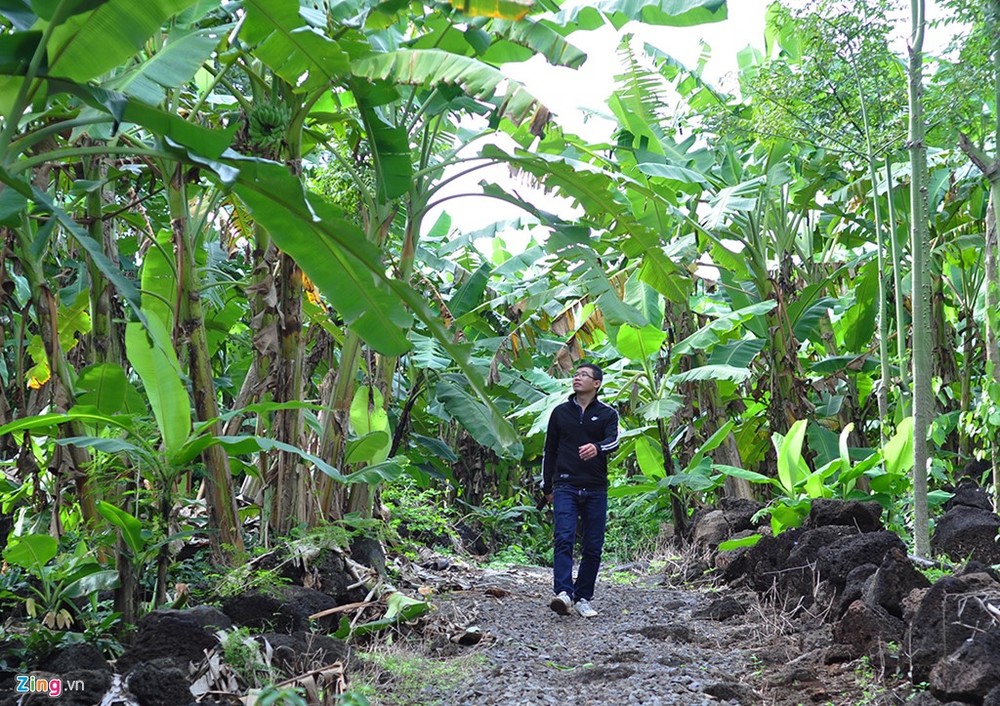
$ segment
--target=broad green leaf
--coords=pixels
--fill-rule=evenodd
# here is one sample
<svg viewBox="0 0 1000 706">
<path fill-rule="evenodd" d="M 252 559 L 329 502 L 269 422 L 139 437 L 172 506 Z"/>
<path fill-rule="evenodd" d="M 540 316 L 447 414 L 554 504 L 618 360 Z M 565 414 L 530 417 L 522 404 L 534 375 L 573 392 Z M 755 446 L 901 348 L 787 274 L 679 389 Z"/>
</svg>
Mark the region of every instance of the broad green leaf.
<svg viewBox="0 0 1000 706">
<path fill-rule="evenodd" d="M 737 539 L 728 540 L 720 543 L 718 546 L 718 551 L 729 551 L 744 547 L 751 547 L 756 545 L 762 539 L 763 535 L 758 534 L 754 534 L 749 536 Z"/>
<path fill-rule="evenodd" d="M 780 502 L 770 508 L 772 532 L 777 535 L 786 530 L 800 526 L 802 522 L 808 514 L 811 507 L 811 500 L 807 499 L 791 503 Z"/>
<path fill-rule="evenodd" d="M 467 278 L 449 300 L 448 305 L 451 315 L 458 319 L 481 305 L 491 271 L 491 263 L 484 263 Z"/>
<path fill-rule="evenodd" d="M 395 458 L 368 466 L 362 469 L 349 474 L 345 479 L 345 483 L 359 483 L 376 484 L 384 482 L 390 482 L 399 478 L 405 470 L 405 465 L 397 459 L 401 457 L 395 457 Z"/>
<path fill-rule="evenodd" d="M 111 590 L 118 585 L 118 570 L 101 570 L 99 564 L 94 564 L 95 570 L 66 584 L 62 593 L 68 598 L 80 598 L 95 595 L 99 592 Z"/>
<path fill-rule="evenodd" d="M 378 352 L 387 355 L 400 355 L 410 347 L 404 331 L 412 320 L 399 298 L 386 288 L 387 277 L 378 252 L 359 229 L 347 220 L 339 210 L 312 195 L 307 199 L 299 180 L 293 177 L 283 165 L 260 160 L 237 159 L 240 172 L 236 193 L 250 209 L 256 221 L 268 231 L 279 248 L 292 257 L 353 329 Z"/>
<path fill-rule="evenodd" d="M 584 29 L 594 29 L 604 24 L 606 17 L 617 30 L 631 20 L 652 25 L 684 27 L 707 23 L 724 21 L 727 17 L 726 0 L 597 0 L 596 2 L 578 3 L 558 13 L 554 21 L 563 26 Z"/>
<path fill-rule="evenodd" d="M 910 416 L 903 419 L 897 427 L 896 433 L 885 445 L 883 450 L 886 472 L 891 475 L 896 476 L 908 473 L 913 465 L 914 423 L 914 418 Z"/>
<path fill-rule="evenodd" d="M 165 228 L 159 230 L 154 241 L 143 256 L 141 280 L 142 290 L 142 307 L 149 317 L 157 317 L 168 331 L 174 327 L 174 307 L 177 300 L 176 292 L 177 282 L 175 267 L 176 258 L 173 239 L 171 231 Z"/>
<path fill-rule="evenodd" d="M 744 469 L 723 464 L 714 464 L 713 468 L 719 470 L 725 475 L 750 481 L 751 482 L 765 484 L 777 484 L 776 480 L 762 474 Z"/>
<path fill-rule="evenodd" d="M 756 208 L 758 199 L 767 177 L 762 176 L 743 183 L 724 187 L 709 202 L 710 210 L 703 221 L 704 228 L 709 231 L 717 231 L 730 221 L 735 214 L 750 211 Z"/>
<path fill-rule="evenodd" d="M 100 513 L 104 517 L 122 532 L 122 536 L 132 553 L 133 560 L 137 560 L 143 550 L 145 543 L 142 536 L 142 523 L 138 518 L 110 503 L 99 500 L 97 508 Z"/>
<path fill-rule="evenodd" d="M 241 436 L 227 436 L 211 437 L 207 439 L 209 445 L 217 443 L 226 448 L 229 453 L 238 455 L 254 453 L 260 451 L 284 451 L 294 454 L 316 466 L 321 471 L 338 482 L 344 483 L 346 479 L 338 470 L 319 458 L 293 445 L 267 438 L 248 435 Z"/>
<path fill-rule="evenodd" d="M 152 105 L 158 105 L 163 102 L 167 89 L 177 88 L 185 85 L 193 78 L 200 67 L 212 54 L 229 26 L 170 32 L 163 47 L 154 55 L 105 85 L 110 89 L 120 91 Z"/>
<path fill-rule="evenodd" d="M 619 328 L 614 345 L 621 355 L 633 361 L 644 361 L 657 353 L 666 339 L 666 332 L 651 325 L 647 325 L 640 328 L 624 324 Z"/>
<path fill-rule="evenodd" d="M 0 35 L 0 74 L 9 75 L 25 75 L 35 52 L 43 36 L 41 31 L 30 31 L 26 32 L 15 32 L 8 34 Z M 44 72 L 45 66 L 40 68 Z"/>
<path fill-rule="evenodd" d="M 26 30 L 36 23 L 37 17 L 35 12 L 29 0 L 0 0 L 0 14 L 8 19 L 16 30 Z"/>
<path fill-rule="evenodd" d="M 647 436 L 641 436 L 636 439 L 635 445 L 637 461 L 642 471 L 645 476 L 654 479 L 663 479 L 666 475 L 665 464 L 662 449 L 658 444 L 654 444 Z"/>
<path fill-rule="evenodd" d="M 11 227 L 17 227 L 20 221 L 21 215 L 26 209 L 28 201 L 24 196 L 13 189 L 4 185 L 0 185 L 0 225 Z"/>
<path fill-rule="evenodd" d="M 145 328 L 141 323 L 129 323 L 126 327 L 126 350 L 129 361 L 141 379 L 163 441 L 164 448 L 169 459 L 179 452 L 191 433 L 191 420 L 190 399 L 184 385 L 179 363 L 166 329 L 158 318 L 150 317 Z"/>
<path fill-rule="evenodd" d="M 70 421 L 77 420 L 95 424 L 105 424 L 123 429 L 132 432 L 129 418 L 108 416 L 96 413 L 90 408 L 81 409 L 76 406 L 64 414 L 47 414 L 21 418 L 0 427 L 0 435 L 21 431 L 28 431 L 49 430 L 56 426 Z"/>
<path fill-rule="evenodd" d="M 751 376 L 752 372 L 747 368 L 739 368 L 728 365 L 706 365 L 697 367 L 685 372 L 671 376 L 672 383 L 676 385 L 694 381 L 716 381 L 727 380 L 738 383 L 743 382 Z"/>
<path fill-rule="evenodd" d="M 253 54 L 289 84 L 307 90 L 332 84 L 347 74 L 349 67 L 349 56 L 338 44 L 304 21 L 300 13 L 300 0 L 245 0 L 246 19 L 241 31 L 241 39 L 251 45 L 255 45 Z"/>
<path fill-rule="evenodd" d="M 878 273 L 877 262 L 870 262 L 862 274 L 853 281 L 856 295 L 856 302 L 844 315 L 840 322 L 844 327 L 844 344 L 848 351 L 863 352 L 868 350 L 874 334 L 879 299 L 878 294 Z"/>
<path fill-rule="evenodd" d="M 772 440 L 777 452 L 777 459 L 778 477 L 783 488 L 789 496 L 794 495 L 797 487 L 805 478 L 809 472 L 806 462 L 802 455 L 802 447 L 807 429 L 808 420 L 798 420 L 793 424 L 785 437 L 776 432 L 772 435 Z"/>
<path fill-rule="evenodd" d="M 449 375 L 441 379 L 436 386 L 436 396 L 443 404 L 447 412 L 459 422 L 477 442 L 492 449 L 504 458 L 518 457 L 524 452 L 520 444 L 510 445 L 504 443 L 501 428 L 506 421 L 483 403 L 476 399 L 465 390 L 459 376 Z"/>
<path fill-rule="evenodd" d="M 381 463 L 387 459 L 391 443 L 391 439 L 388 433 L 389 427 L 388 415 L 384 407 L 384 401 L 382 393 L 376 388 L 371 386 L 360 386 L 356 391 L 350 407 L 350 421 L 355 434 L 362 437 L 378 432 L 382 432 L 381 447 L 374 449 L 370 462 Z"/>
<path fill-rule="evenodd" d="M 166 20 L 193 4 L 195 0 L 108 0 L 94 10 L 74 16 L 54 29 L 48 44 L 48 75 L 67 78 L 82 83 L 92 80 L 118 66 L 134 55 L 147 39 L 160 30 Z"/>
<path fill-rule="evenodd" d="M 707 361 L 707 365 L 724 365 L 739 368 L 748 368 L 753 361 L 763 348 L 766 342 L 762 339 L 754 338 L 735 341 L 715 346 Z"/>
<path fill-rule="evenodd" d="M 673 355 L 685 355 L 696 350 L 707 350 L 720 341 L 721 337 L 729 333 L 756 316 L 768 313 L 777 306 L 777 302 L 769 300 L 748 305 L 719 317 L 676 345 L 672 351 Z"/>
<path fill-rule="evenodd" d="M 392 440 L 386 431 L 376 430 L 350 442 L 347 446 L 345 457 L 345 463 L 349 464 L 360 463 L 373 463 L 375 458 L 387 449 Z"/>
<path fill-rule="evenodd" d="M 123 453 L 131 455 L 136 459 L 144 452 L 138 446 L 122 439 L 109 438 L 89 436 L 79 436 L 77 437 L 69 437 L 57 440 L 56 443 L 60 445 L 70 445 L 85 448 L 89 448 L 106 453 L 112 454 Z"/>
<path fill-rule="evenodd" d="M 473 17 L 486 17 L 510 20 L 522 20 L 534 6 L 533 0 L 448 0 L 452 7 L 464 14 Z"/>
<path fill-rule="evenodd" d="M 822 469 L 809 474 L 806 478 L 804 489 L 807 496 L 812 499 L 826 497 L 828 494 L 824 483 L 825 475 Z"/>
<path fill-rule="evenodd" d="M 683 407 L 683 398 L 678 395 L 673 395 L 656 400 L 653 400 L 644 404 L 637 409 L 637 413 L 644 419 L 648 421 L 654 421 L 660 419 L 669 419 L 678 411 Z"/>
<path fill-rule="evenodd" d="M 404 126 L 390 123 L 376 107 L 379 103 L 379 91 L 370 84 L 360 81 L 354 81 L 351 85 L 368 138 L 368 142 L 375 171 L 377 193 L 380 201 L 388 202 L 407 193 L 412 186 L 413 160 L 407 131 Z"/>
<path fill-rule="evenodd" d="M 119 365 L 112 363 L 104 363 L 85 368 L 79 374 L 76 385 L 81 394 L 77 394 L 77 404 L 93 406 L 99 413 L 111 415 L 119 412 L 124 405 L 127 388 L 129 384 L 125 376 L 124 370 Z"/>
<path fill-rule="evenodd" d="M 482 56 L 483 60 L 494 65 L 525 60 L 535 55 L 542 55 L 549 64 L 577 68 L 587 60 L 587 54 L 566 40 L 565 37 L 544 21 L 536 21 L 529 18 L 518 22 L 493 22 L 491 28 L 494 36 L 504 38 L 492 43 Z M 516 45 L 523 58 L 503 49 L 505 45 L 509 48 L 511 44 Z"/>
<path fill-rule="evenodd" d="M 433 88 L 442 85 L 456 85 L 471 97 L 497 105 L 502 115 L 508 117 L 516 124 L 534 114 L 537 103 L 535 98 L 520 84 L 508 78 L 497 69 L 476 59 L 434 49 L 410 49 L 382 53 L 356 60 L 350 66 L 355 76 L 376 80 L 388 80 L 392 82 Z M 502 99 L 496 97 L 497 90 L 506 86 L 506 92 Z"/>
<path fill-rule="evenodd" d="M 653 483 L 646 483 L 644 484 L 618 486 L 609 488 L 608 493 L 609 497 L 616 498 L 628 497 L 655 492 L 658 488 L 657 484 Z"/>
<path fill-rule="evenodd" d="M 10 564 L 18 566 L 37 573 L 52 559 L 56 556 L 58 549 L 58 543 L 53 537 L 46 535 L 34 534 L 19 537 L 11 541 L 3 552 L 4 559 Z"/>
</svg>

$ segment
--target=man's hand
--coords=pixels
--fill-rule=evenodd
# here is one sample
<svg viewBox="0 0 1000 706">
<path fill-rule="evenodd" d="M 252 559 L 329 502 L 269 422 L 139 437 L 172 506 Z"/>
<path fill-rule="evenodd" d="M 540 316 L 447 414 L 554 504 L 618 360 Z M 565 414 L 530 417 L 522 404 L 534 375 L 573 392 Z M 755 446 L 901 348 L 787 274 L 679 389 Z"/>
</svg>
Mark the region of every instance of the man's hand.
<svg viewBox="0 0 1000 706">
<path fill-rule="evenodd" d="M 595 444 L 592 443 L 586 444 L 579 447 L 579 455 L 582 460 L 590 460 L 594 458 L 598 455 L 598 450 Z"/>
</svg>

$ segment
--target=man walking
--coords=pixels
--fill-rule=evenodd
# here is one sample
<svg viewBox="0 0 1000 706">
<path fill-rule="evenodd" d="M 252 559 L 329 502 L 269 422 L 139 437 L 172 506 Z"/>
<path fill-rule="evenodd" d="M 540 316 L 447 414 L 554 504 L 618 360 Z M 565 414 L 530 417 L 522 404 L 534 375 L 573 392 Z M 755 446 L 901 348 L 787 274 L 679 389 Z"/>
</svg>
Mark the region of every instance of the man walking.
<svg viewBox="0 0 1000 706">
<path fill-rule="evenodd" d="M 573 378 L 573 393 L 568 400 L 554 409 L 549 420 L 543 455 L 543 494 L 553 504 L 554 522 L 554 552 L 553 571 L 554 595 L 549 607 L 560 615 L 567 615 L 574 609 L 582 617 L 594 617 L 598 613 L 591 607 L 604 541 L 607 510 L 607 456 L 618 447 L 618 413 L 612 408 L 596 399 L 603 380 L 603 372 L 596 364 L 580 365 Z M 582 556 L 574 582 L 573 576 L 573 554 L 578 520 L 583 529 Z"/>
</svg>

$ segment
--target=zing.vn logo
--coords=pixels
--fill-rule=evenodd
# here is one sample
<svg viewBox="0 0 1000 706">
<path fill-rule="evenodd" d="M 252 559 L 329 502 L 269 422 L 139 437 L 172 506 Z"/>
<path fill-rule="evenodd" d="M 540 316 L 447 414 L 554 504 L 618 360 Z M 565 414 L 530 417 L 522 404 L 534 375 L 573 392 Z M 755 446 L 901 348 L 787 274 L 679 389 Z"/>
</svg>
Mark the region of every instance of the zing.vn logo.
<svg viewBox="0 0 1000 706">
<path fill-rule="evenodd" d="M 39 693 L 46 694 L 52 698 L 60 697 L 65 687 L 65 691 L 81 691 L 85 689 L 83 680 L 76 680 L 64 681 L 60 678 L 46 678 L 33 675 L 16 675 L 16 693 Z"/>
</svg>

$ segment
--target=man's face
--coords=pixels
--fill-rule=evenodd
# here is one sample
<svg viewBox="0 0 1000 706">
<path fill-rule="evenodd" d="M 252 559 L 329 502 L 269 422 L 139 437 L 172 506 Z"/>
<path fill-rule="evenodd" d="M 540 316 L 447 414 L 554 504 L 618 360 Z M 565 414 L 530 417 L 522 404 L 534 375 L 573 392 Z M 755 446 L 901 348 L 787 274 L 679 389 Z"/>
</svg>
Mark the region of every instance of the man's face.
<svg viewBox="0 0 1000 706">
<path fill-rule="evenodd" d="M 574 392 L 581 393 L 596 392 L 600 386 L 600 381 L 595 379 L 593 370 L 589 368 L 581 368 L 576 371 L 573 378 L 573 386 Z"/>
</svg>

